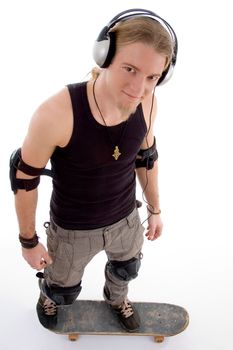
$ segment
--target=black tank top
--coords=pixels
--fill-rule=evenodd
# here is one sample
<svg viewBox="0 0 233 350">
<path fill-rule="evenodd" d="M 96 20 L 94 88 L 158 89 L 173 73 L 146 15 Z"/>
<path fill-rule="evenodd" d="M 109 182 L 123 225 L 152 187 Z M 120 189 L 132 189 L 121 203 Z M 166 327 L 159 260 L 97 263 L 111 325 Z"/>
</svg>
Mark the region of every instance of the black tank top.
<svg viewBox="0 0 233 350">
<path fill-rule="evenodd" d="M 111 142 L 107 128 L 96 121 L 91 112 L 87 96 L 87 82 L 68 85 L 73 111 L 73 132 L 68 144 L 65 148 L 57 147 L 51 158 L 51 163 L 53 174 L 53 188 L 51 200 L 51 216 L 58 225 L 65 229 L 82 230 L 100 228 L 115 223 L 131 213 L 135 206 L 135 192 L 136 188 L 135 171 L 135 159 L 146 133 L 146 126 L 141 105 L 139 105 L 135 113 L 130 116 L 123 137 L 119 146 L 121 154 L 117 161 L 112 155 L 114 147 Z M 123 122 L 115 126 L 108 127 L 112 139 L 118 144 L 121 134 L 126 122 Z"/>
</svg>

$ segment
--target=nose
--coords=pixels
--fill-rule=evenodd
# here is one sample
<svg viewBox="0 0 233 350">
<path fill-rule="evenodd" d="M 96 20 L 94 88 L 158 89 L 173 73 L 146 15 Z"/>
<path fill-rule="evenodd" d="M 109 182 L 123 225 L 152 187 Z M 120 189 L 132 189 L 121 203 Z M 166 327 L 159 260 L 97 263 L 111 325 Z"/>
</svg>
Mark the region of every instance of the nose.
<svg viewBox="0 0 233 350">
<path fill-rule="evenodd" d="M 131 90 L 131 93 L 136 97 L 140 97 L 144 95 L 145 87 L 145 81 L 144 77 L 138 74 L 137 74 L 131 82 L 130 86 Z"/>
</svg>

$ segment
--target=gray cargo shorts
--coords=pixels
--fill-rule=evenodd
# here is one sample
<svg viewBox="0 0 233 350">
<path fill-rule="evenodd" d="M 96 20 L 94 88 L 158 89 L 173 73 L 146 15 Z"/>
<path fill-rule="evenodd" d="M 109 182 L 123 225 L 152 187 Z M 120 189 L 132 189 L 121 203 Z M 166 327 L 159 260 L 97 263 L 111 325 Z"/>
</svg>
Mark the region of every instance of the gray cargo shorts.
<svg viewBox="0 0 233 350">
<path fill-rule="evenodd" d="M 143 236 L 144 228 L 141 223 L 137 208 L 135 208 L 131 214 L 118 222 L 106 227 L 90 230 L 69 230 L 63 229 L 51 220 L 46 230 L 47 236 L 47 243 L 48 251 L 53 261 L 51 265 L 45 269 L 45 277 L 48 285 L 57 285 L 61 287 L 67 287 L 77 285 L 81 281 L 85 268 L 95 255 L 104 250 L 109 261 L 126 261 L 132 258 L 140 258 L 143 241 Z"/>
</svg>

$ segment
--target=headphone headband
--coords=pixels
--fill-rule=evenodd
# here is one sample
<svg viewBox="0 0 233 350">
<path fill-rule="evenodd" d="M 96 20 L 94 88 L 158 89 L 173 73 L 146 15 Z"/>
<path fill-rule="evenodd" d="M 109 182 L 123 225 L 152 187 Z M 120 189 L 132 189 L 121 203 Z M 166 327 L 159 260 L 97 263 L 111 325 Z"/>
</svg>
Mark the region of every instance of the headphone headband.
<svg viewBox="0 0 233 350">
<path fill-rule="evenodd" d="M 174 67 L 176 63 L 178 47 L 178 43 L 176 35 L 173 29 L 169 23 L 152 11 L 139 8 L 136 8 L 127 10 L 121 12 L 112 18 L 108 24 L 102 29 L 97 38 L 94 45 L 93 52 L 93 56 L 95 61 L 101 68 L 105 68 L 109 66 L 115 53 L 116 47 L 115 39 L 115 35 L 110 30 L 119 22 L 127 20 L 130 18 L 141 17 L 145 17 L 150 18 L 158 22 L 166 29 L 170 36 L 173 44 L 173 53 L 170 65 L 163 73 L 159 80 L 157 85 L 167 82 L 171 78 Z"/>
</svg>

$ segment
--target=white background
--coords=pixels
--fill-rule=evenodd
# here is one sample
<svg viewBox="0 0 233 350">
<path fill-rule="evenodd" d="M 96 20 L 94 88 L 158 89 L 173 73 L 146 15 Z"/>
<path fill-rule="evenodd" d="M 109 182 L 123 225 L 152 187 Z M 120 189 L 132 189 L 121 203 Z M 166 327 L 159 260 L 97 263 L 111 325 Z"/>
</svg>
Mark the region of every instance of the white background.
<svg viewBox="0 0 233 350">
<path fill-rule="evenodd" d="M 232 18 L 229 1 L 200 0 L 192 1 L 170 0 L 116 1 L 40 0 L 0 1 L 0 57 L 1 169 L 1 194 L 0 198 L 1 232 L 0 256 L 1 262 L 0 317 L 0 346 L 1 350 L 74 349 L 124 349 L 133 348 L 185 350 L 232 350 L 233 283 L 232 278 L 232 197 L 232 108 Z M 174 76 L 168 84 L 157 89 L 159 109 L 155 130 L 159 151 L 161 204 L 164 224 L 163 236 L 154 243 L 145 241 L 143 263 L 139 278 L 132 283 L 129 296 L 133 300 L 168 302 L 184 306 L 190 313 L 190 325 L 184 333 L 168 339 L 161 345 L 153 343 L 152 339 L 145 337 L 132 337 L 82 336 L 77 344 L 68 342 L 67 338 L 51 333 L 40 326 L 35 312 L 38 290 L 35 272 L 23 261 L 17 237 L 18 230 L 14 207 L 14 198 L 9 188 L 8 171 L 8 160 L 12 151 L 21 146 L 32 113 L 42 101 L 68 83 L 83 80 L 94 64 L 92 57 L 92 47 L 94 39 L 105 24 L 119 12 L 132 7 L 143 7 L 151 10 L 163 17 L 175 28 L 179 41 L 179 53 Z M 102 298 L 103 272 L 105 261 L 105 254 L 99 254 L 88 266 L 83 282 L 82 298 Z M 46 178 L 41 181 L 37 223 L 38 234 L 44 239 L 43 222 L 47 220 L 50 189 L 50 179 Z M 144 208 L 140 215 L 145 219 Z"/>
</svg>

